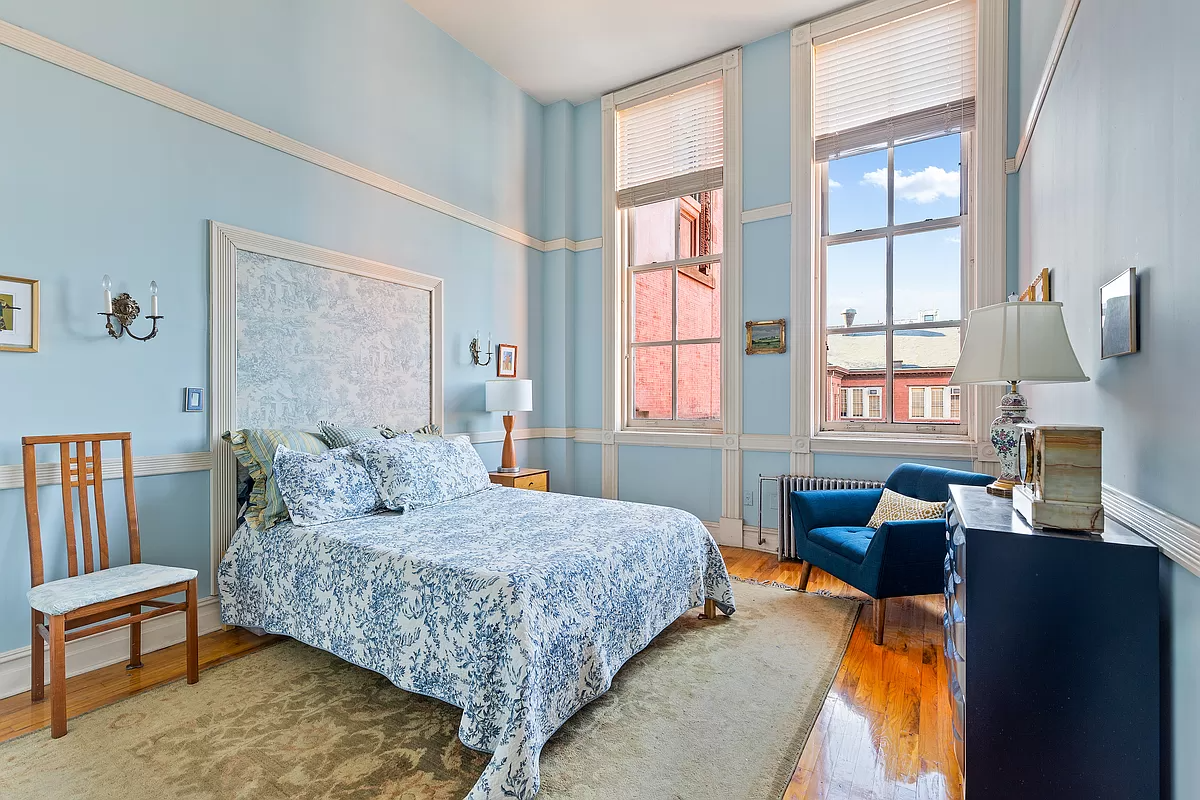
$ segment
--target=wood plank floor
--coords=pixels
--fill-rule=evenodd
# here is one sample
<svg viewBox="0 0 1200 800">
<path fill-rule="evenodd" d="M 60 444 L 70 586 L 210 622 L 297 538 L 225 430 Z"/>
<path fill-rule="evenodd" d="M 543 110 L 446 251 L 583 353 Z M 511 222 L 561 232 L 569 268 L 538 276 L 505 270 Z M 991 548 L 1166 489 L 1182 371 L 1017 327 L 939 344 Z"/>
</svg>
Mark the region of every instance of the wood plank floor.
<svg viewBox="0 0 1200 800">
<path fill-rule="evenodd" d="M 890 600 L 884 646 L 874 645 L 871 607 L 865 605 L 845 656 L 783 800 L 860 800 L 962 800 L 962 790 L 952 749 L 949 702 L 944 698 L 945 672 L 942 660 L 940 596 Z M 121 663 L 68 679 L 68 714 L 74 716 L 184 676 L 183 644 L 144 655 L 144 668 L 127 672 Z M 731 574 L 744 578 L 796 585 L 799 575 L 799 563 L 779 563 L 774 555 L 736 548 L 721 548 Z M 200 658 L 202 670 L 278 641 L 277 637 L 257 637 L 241 628 L 200 637 Z M 26 693 L 0 700 L 0 741 L 49 726 L 49 702 L 31 703 Z M 808 590 L 858 597 L 865 596 L 814 568 Z"/>
</svg>

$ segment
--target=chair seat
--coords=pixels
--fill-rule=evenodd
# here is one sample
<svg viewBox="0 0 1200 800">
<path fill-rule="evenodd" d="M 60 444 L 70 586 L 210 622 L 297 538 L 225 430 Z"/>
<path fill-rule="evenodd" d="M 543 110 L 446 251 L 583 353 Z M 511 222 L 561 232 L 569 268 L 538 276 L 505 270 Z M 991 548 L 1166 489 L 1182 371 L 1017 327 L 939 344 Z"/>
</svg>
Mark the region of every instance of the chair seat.
<svg viewBox="0 0 1200 800">
<path fill-rule="evenodd" d="M 194 579 L 198 573 L 192 569 L 137 563 L 111 568 L 45 583 L 30 589 L 27 594 L 28 602 L 33 609 L 52 616 L 63 615 L 83 607 Z"/>
<path fill-rule="evenodd" d="M 858 564 L 863 563 L 868 548 L 876 532 L 875 528 L 848 526 L 833 526 L 810 530 L 807 537 L 810 543 L 815 543 L 822 548 Z"/>
</svg>

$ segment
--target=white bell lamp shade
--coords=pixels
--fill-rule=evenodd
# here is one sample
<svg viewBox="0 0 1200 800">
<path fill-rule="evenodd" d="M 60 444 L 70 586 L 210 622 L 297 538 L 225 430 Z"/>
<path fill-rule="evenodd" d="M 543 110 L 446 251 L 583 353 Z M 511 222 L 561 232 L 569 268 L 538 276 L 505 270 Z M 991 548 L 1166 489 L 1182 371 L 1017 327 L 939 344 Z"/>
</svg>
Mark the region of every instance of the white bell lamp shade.
<svg viewBox="0 0 1200 800">
<path fill-rule="evenodd" d="M 531 380 L 521 379 L 509 379 L 505 380 L 488 380 L 485 385 L 485 410 L 491 412 L 527 412 L 533 410 L 533 386 Z"/>
<path fill-rule="evenodd" d="M 950 381 L 950 385 L 973 384 L 1010 384 L 1014 382 L 1047 383 L 1080 382 L 1088 381 L 1075 355 L 1066 330 L 1060 302 L 1007 302 L 971 311 L 964 343 L 958 362 Z"/>
</svg>

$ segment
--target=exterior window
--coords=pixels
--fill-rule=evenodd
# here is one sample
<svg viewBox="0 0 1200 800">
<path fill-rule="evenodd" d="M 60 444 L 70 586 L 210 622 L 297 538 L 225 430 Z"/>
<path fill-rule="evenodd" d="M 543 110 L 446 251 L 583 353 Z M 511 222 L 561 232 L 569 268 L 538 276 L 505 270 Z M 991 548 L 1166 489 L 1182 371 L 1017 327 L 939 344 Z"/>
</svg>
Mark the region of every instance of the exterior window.
<svg viewBox="0 0 1200 800">
<path fill-rule="evenodd" d="M 840 390 L 839 405 L 839 416 L 844 419 L 882 419 L 882 405 L 883 391 L 882 387 L 844 387 Z"/>
<path fill-rule="evenodd" d="M 818 377 L 822 384 L 821 430 L 964 434 L 959 389 L 947 386 L 960 352 L 971 237 L 969 174 L 974 118 L 974 2 L 954 1 L 814 46 L 814 176 L 819 194 L 818 333 L 823 342 Z M 878 414 L 867 398 L 859 414 L 851 387 L 880 386 Z"/>
<path fill-rule="evenodd" d="M 671 421 L 699 427 L 719 426 L 721 418 L 721 311 L 722 191 L 718 189 L 632 208 L 625 214 L 629 247 L 629 298 L 631 339 L 629 343 L 631 425 L 641 421 Z"/>
</svg>

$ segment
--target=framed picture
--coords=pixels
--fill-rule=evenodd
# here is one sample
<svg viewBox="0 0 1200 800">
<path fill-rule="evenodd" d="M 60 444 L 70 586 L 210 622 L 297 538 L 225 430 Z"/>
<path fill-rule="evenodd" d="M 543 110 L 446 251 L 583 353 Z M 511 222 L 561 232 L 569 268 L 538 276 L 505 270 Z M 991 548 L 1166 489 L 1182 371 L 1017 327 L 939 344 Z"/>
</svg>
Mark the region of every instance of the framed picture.
<svg viewBox="0 0 1200 800">
<path fill-rule="evenodd" d="M 1130 268 L 1101 287 L 1101 355 L 1102 359 L 1134 353 L 1138 351 L 1137 301 L 1137 280 L 1135 268 Z"/>
<path fill-rule="evenodd" d="M 0 351 L 31 353 L 38 352 L 40 305 L 39 282 L 35 280 L 0 275 Z"/>
<path fill-rule="evenodd" d="M 1019 297 L 1019 301 L 1047 302 L 1051 302 L 1050 275 L 1050 270 L 1044 267 Z"/>
<path fill-rule="evenodd" d="M 517 353 L 518 349 L 516 345 L 508 344 L 500 344 L 498 347 L 497 364 L 497 377 L 516 377 L 517 373 Z"/>
<path fill-rule="evenodd" d="M 786 323 L 784 319 L 766 321 L 746 322 L 746 354 L 781 353 L 786 352 Z"/>
<path fill-rule="evenodd" d="M 203 403 L 204 389 L 195 387 L 189 387 L 184 389 L 185 395 L 184 412 L 199 412 L 203 411 Z"/>
</svg>

